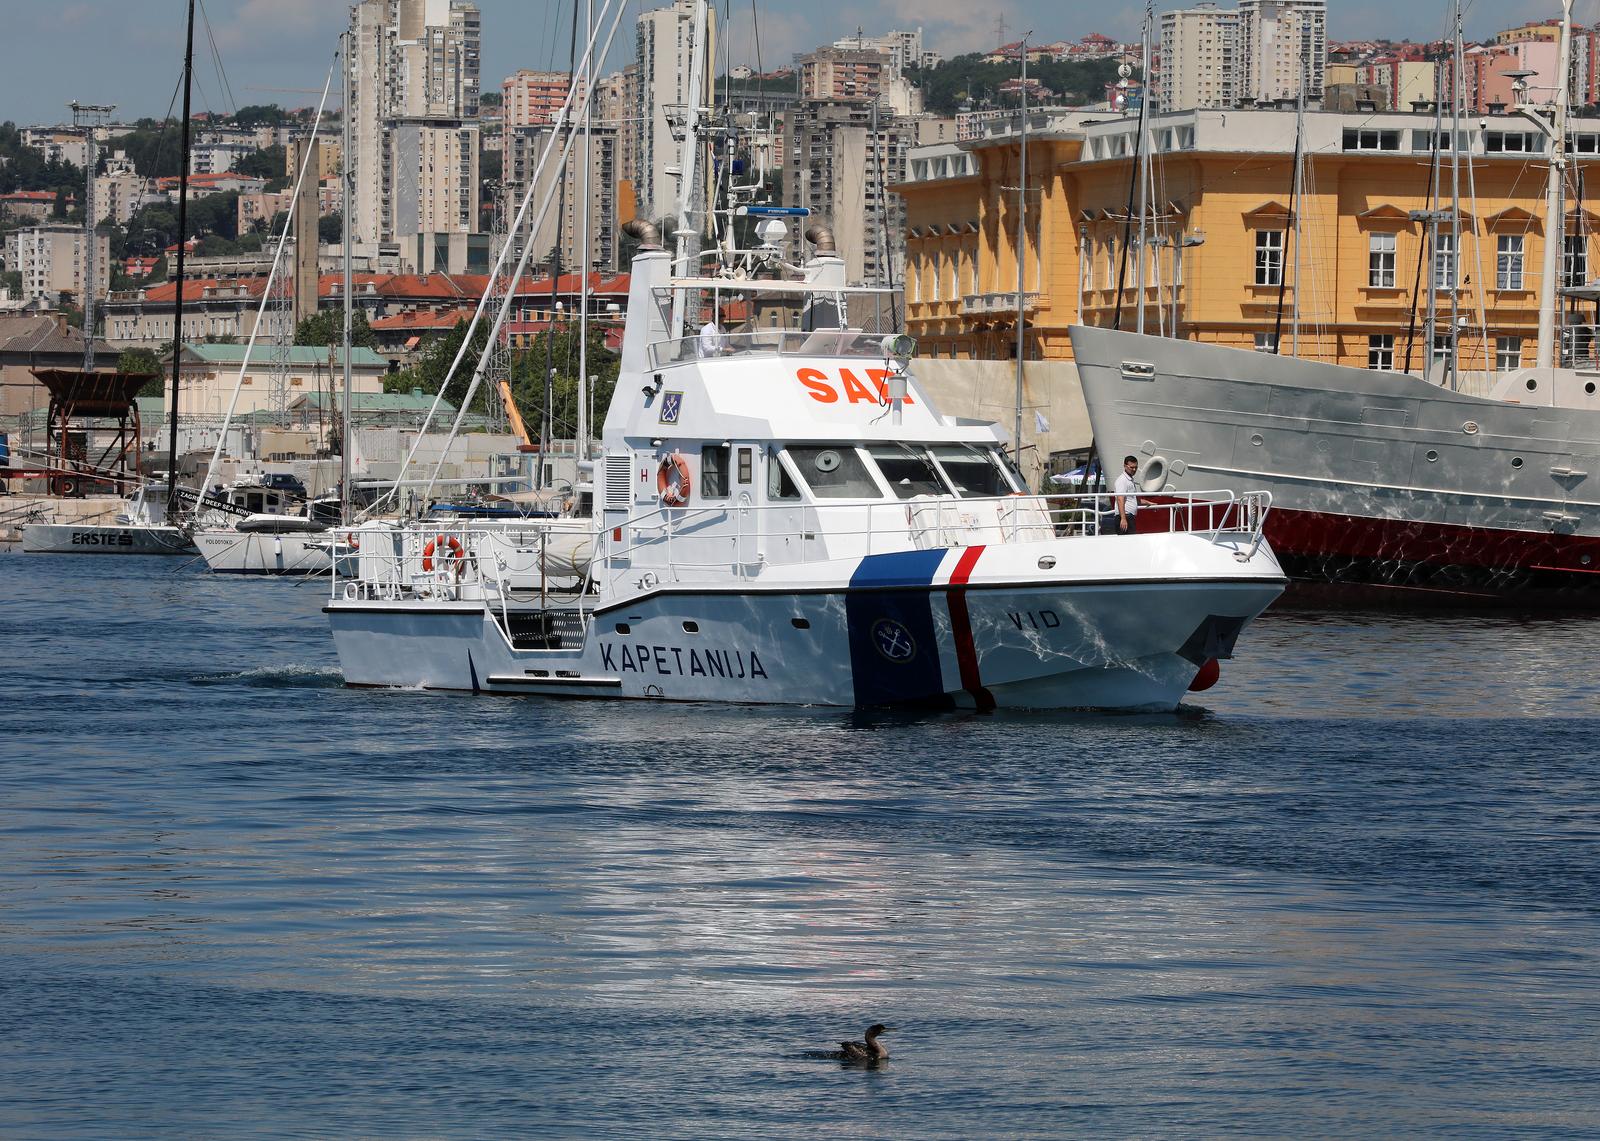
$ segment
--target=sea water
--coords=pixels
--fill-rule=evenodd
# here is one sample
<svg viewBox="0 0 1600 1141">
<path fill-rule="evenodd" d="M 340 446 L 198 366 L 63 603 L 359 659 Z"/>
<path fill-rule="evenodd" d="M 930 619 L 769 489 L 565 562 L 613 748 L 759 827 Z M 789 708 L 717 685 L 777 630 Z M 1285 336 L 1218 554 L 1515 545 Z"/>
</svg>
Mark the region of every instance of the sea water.
<svg viewBox="0 0 1600 1141">
<path fill-rule="evenodd" d="M 1273 611 L 1247 631 L 1217 685 L 1175 716 L 886 715 L 842 711 L 541 700 L 344 689 L 321 608 L 325 584 L 213 577 L 175 559 L 1 556 L 0 666 L 0 1137 L 1054 1137 L 1091 1134 L 1596 1134 L 1600 1116 L 1600 620 Z M 891 1060 L 866 1070 L 817 1056 L 879 1020 Z"/>
</svg>

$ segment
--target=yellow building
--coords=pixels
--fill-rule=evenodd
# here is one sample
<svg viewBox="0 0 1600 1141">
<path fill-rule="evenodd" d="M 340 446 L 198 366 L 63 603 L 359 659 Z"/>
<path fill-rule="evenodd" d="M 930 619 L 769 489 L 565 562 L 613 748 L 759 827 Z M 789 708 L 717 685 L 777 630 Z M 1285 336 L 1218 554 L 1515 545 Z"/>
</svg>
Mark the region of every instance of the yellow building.
<svg viewBox="0 0 1600 1141">
<path fill-rule="evenodd" d="M 1140 190 L 1131 178 L 1137 118 L 1054 111 L 1030 115 L 1022 289 L 1028 358 L 1071 359 L 1067 328 L 1075 323 L 1138 328 L 1141 297 L 1144 330 L 1268 351 L 1281 336 L 1284 352 L 1347 364 L 1407 369 L 1426 368 L 1425 318 L 1430 273 L 1437 277 L 1438 356 L 1450 352 L 1449 328 L 1460 328 L 1459 367 L 1465 372 L 1531 363 L 1537 324 L 1537 294 L 1543 251 L 1544 136 L 1532 121 L 1510 115 L 1462 122 L 1456 163 L 1447 129 L 1435 172 L 1433 115 L 1408 113 L 1306 113 L 1301 141 L 1305 157 L 1300 191 L 1292 185 L 1297 118 L 1292 111 L 1197 111 L 1153 117 L 1148 126 L 1152 155 L 1144 196 L 1151 219 L 1141 277 L 1137 219 Z M 906 308 L 908 329 L 931 356 L 993 358 L 1015 356 L 1019 142 L 1014 115 L 974 141 L 912 151 L 909 180 L 895 187 L 907 205 Z M 1585 282 L 1600 206 L 1578 209 L 1569 196 L 1563 284 Z M 1600 125 L 1579 120 L 1571 141 L 1576 172 L 1600 151 Z M 1459 223 L 1448 217 L 1454 185 L 1459 185 Z M 1416 217 L 1432 209 L 1436 224 Z"/>
</svg>

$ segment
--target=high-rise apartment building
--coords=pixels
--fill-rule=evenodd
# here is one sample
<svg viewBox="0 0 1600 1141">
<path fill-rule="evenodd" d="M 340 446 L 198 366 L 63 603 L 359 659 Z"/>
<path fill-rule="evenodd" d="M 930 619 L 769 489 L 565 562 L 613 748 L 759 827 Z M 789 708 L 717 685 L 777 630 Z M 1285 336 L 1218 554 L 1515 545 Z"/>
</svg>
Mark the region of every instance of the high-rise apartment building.
<svg viewBox="0 0 1600 1141">
<path fill-rule="evenodd" d="M 690 86 L 693 55 L 698 46 L 694 42 L 694 0 L 675 0 L 671 6 L 641 13 L 637 23 L 633 116 L 638 122 L 638 135 L 633 163 L 639 207 L 644 216 L 655 218 L 676 210 L 679 193 L 679 143 L 674 133 L 681 134 L 682 112 L 694 102 L 705 103 L 713 69 L 704 67 L 705 89 L 691 97 Z"/>
<path fill-rule="evenodd" d="M 596 81 L 592 120 L 597 124 L 614 127 L 617 131 L 617 177 L 619 190 L 622 194 L 617 206 L 623 211 L 622 220 L 627 220 L 636 208 L 637 164 L 640 130 L 638 121 L 633 117 L 632 110 L 635 106 L 638 68 L 636 63 L 631 63 L 620 72 Z"/>
<path fill-rule="evenodd" d="M 520 127 L 548 125 L 554 123 L 557 114 L 566 101 L 572 78 L 568 72 L 523 70 L 516 71 L 502 82 L 502 109 L 504 130 L 508 132 Z M 573 100 L 574 115 L 581 106 L 583 88 L 581 76 L 578 89 Z"/>
<path fill-rule="evenodd" d="M 1153 92 L 1162 111 L 1256 105 L 1296 99 L 1304 86 L 1307 99 L 1319 99 L 1323 94 L 1327 64 L 1326 0 L 1241 0 L 1238 10 L 1224 10 L 1209 2 L 1166 13 L 1162 16 L 1159 71 L 1153 78 Z"/>
<path fill-rule="evenodd" d="M 889 57 L 875 49 L 824 47 L 796 58 L 801 100 L 832 100 L 854 102 L 868 102 L 878 99 L 884 88 L 890 62 Z"/>
<path fill-rule="evenodd" d="M 595 124 L 586 139 L 582 136 L 574 143 L 570 159 L 560 174 L 564 184 L 557 188 L 543 224 L 529 237 L 533 264 L 551 266 L 557 254 L 563 274 L 585 268 L 609 273 L 617 268 L 619 219 L 618 198 L 620 134 L 616 126 Z M 534 175 L 539 156 L 556 130 L 551 126 L 522 127 L 508 133 L 505 156 L 507 185 L 513 201 L 520 201 Z M 556 161 L 565 138 L 557 139 L 550 160 L 537 180 L 530 215 L 557 180 Z M 588 246 L 583 245 L 582 220 L 585 207 L 589 213 Z M 585 153 L 591 156 L 587 188 L 582 178 Z"/>
<path fill-rule="evenodd" d="M 879 36 L 865 36 L 858 31 L 857 35 L 835 40 L 832 46 L 836 48 L 875 51 L 887 56 L 889 69 L 897 75 L 909 69 L 932 65 L 937 54 L 924 51 L 922 30 L 919 26 L 915 31 L 890 31 Z"/>
<path fill-rule="evenodd" d="M 76 304 L 83 305 L 84 269 L 84 229 L 76 226 L 54 225 L 15 230 L 5 236 L 5 255 L 7 267 L 20 273 L 22 281 L 22 296 L 27 299 L 43 299 L 54 304 L 62 294 L 68 294 Z M 110 286 L 110 255 L 109 234 L 96 232 L 94 271 L 96 297 L 103 298 Z"/>
<path fill-rule="evenodd" d="M 1167 12 L 1162 15 L 1160 47 L 1160 70 L 1153 83 L 1158 106 L 1163 111 L 1197 108 L 1225 108 L 1233 105 L 1233 83 L 1239 19 L 1238 11 L 1220 9 L 1213 3 L 1202 3 L 1193 8 Z"/>
<path fill-rule="evenodd" d="M 785 112 L 785 148 L 787 163 L 783 184 L 786 205 L 804 207 L 831 223 L 850 281 L 877 284 L 899 279 L 904 249 L 904 207 L 899 197 L 887 188 L 905 178 L 908 150 L 916 143 L 917 122 L 879 111 L 876 134 L 873 130 L 873 108 L 865 102 L 803 101 Z"/>
<path fill-rule="evenodd" d="M 1234 100 L 1241 103 L 1268 103 L 1297 98 L 1303 89 L 1307 100 L 1322 97 L 1326 67 L 1326 0 L 1241 0 L 1238 12 L 1238 37 L 1235 58 Z"/>
<path fill-rule="evenodd" d="M 365 245 L 399 241 L 408 245 L 417 234 L 477 232 L 478 226 L 478 126 L 481 23 L 478 7 L 469 0 L 359 0 L 352 10 L 351 168 L 354 182 L 352 221 L 357 241 Z"/>
</svg>

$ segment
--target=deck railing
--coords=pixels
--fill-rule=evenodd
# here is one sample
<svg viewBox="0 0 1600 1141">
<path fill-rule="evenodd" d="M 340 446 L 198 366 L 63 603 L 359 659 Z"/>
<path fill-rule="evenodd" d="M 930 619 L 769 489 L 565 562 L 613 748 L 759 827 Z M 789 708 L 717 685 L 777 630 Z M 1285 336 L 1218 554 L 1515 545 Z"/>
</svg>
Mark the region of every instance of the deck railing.
<svg viewBox="0 0 1600 1141">
<path fill-rule="evenodd" d="M 828 328 L 809 331 L 774 329 L 721 333 L 659 341 L 648 346 L 653 369 L 690 360 L 713 360 L 728 357 L 758 355 L 800 355 L 830 357 L 865 357 L 883 361 L 885 356 L 882 346 L 883 334 L 847 329 Z"/>
<path fill-rule="evenodd" d="M 349 600 L 391 601 L 415 597 L 450 599 L 479 596 L 497 601 L 502 611 L 510 600 L 584 608 L 599 581 L 629 580 L 642 589 L 668 581 L 751 580 L 777 567 L 900 552 L 1116 536 L 1114 496 L 1103 493 L 1080 495 L 1020 495 L 967 499 L 933 497 L 896 501 L 749 505 L 721 503 L 679 508 L 656 507 L 623 522 L 573 519 L 533 520 L 493 527 L 432 520 L 396 528 L 365 528 L 354 531 L 358 546 L 333 533 L 343 555 L 335 558 L 332 575 L 334 595 Z M 1259 547 L 1271 499 L 1269 492 L 1233 493 L 1224 491 L 1140 496 L 1135 529 L 1138 534 L 1184 532 L 1231 544 L 1249 556 Z"/>
</svg>

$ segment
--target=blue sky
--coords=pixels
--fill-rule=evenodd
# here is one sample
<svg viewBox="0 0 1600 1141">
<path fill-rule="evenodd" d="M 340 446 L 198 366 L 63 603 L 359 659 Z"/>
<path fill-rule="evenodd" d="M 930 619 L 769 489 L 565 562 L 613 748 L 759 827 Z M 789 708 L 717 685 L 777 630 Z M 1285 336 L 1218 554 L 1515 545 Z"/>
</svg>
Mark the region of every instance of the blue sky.
<svg viewBox="0 0 1600 1141">
<path fill-rule="evenodd" d="M 182 55 L 183 0 L 0 0 L 0 26 L 9 40 L 0 92 L 0 117 L 21 123 L 65 121 L 69 100 L 119 105 L 119 117 L 159 116 L 166 111 L 177 81 Z M 1009 39 L 1030 28 L 1038 39 L 1075 39 L 1094 30 L 1118 38 L 1137 39 L 1144 6 L 1083 0 L 1019 0 L 983 5 L 967 0 L 786 0 L 781 4 L 754 2 L 761 33 L 761 63 L 770 69 L 796 53 L 862 28 L 868 33 L 921 25 L 930 48 L 950 54 L 987 48 L 995 42 L 996 16 L 1005 15 Z M 340 0 L 204 0 L 232 100 L 223 91 L 203 31 L 197 36 L 197 109 L 226 110 L 249 103 L 312 104 L 317 96 L 297 89 L 320 89 L 349 6 Z M 560 66 L 566 60 L 568 5 L 532 0 L 479 0 L 484 25 L 483 78 L 487 90 L 516 68 Z M 1448 5 L 1440 0 L 1401 5 L 1390 0 L 1329 0 L 1330 35 L 1334 38 L 1439 38 L 1448 27 Z M 1560 14 L 1556 0 L 1472 0 L 1466 6 L 1466 35 L 1480 38 L 1522 20 Z M 757 63 L 752 43 L 752 3 L 722 0 L 732 7 L 733 62 Z M 632 17 L 642 5 L 632 0 L 609 61 L 614 70 L 632 56 Z M 1576 0 L 1574 19 L 1588 24 L 1600 17 L 1600 0 Z M 1168 2 L 1155 7 L 1158 13 L 1182 5 Z"/>
</svg>

